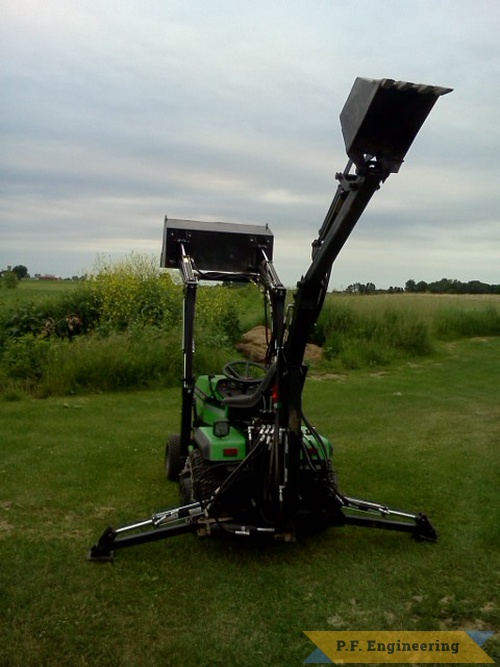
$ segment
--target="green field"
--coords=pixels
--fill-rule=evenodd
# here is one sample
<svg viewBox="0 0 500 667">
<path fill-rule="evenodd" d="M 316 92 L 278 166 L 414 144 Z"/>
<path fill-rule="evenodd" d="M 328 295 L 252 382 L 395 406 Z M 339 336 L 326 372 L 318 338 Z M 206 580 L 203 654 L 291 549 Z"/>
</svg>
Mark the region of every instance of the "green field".
<svg viewBox="0 0 500 667">
<path fill-rule="evenodd" d="M 201 539 L 189 535 L 118 552 L 114 564 L 87 563 L 86 551 L 108 524 L 119 525 L 178 502 L 176 486 L 163 480 L 163 446 L 169 432 L 179 430 L 179 390 L 137 391 L 0 402 L 0 666 L 5 667 L 107 667 L 284 666 L 301 665 L 315 647 L 302 632 L 306 630 L 494 630 L 498 633 L 483 646 L 491 657 L 500 661 L 500 521 L 498 500 L 500 423 L 500 338 L 479 337 L 441 343 L 432 356 L 379 369 L 364 369 L 338 374 L 314 374 L 306 384 L 304 403 L 309 418 L 333 441 L 341 491 L 412 511 L 425 510 L 439 531 L 438 544 L 418 543 L 401 534 L 350 527 L 330 530 L 292 545 Z"/>
<path fill-rule="evenodd" d="M 15 289 L 10 289 L 4 288 L 0 289 L 0 307 L 15 305 L 30 300 L 37 300 L 49 298 L 75 288 L 79 284 L 78 281 L 59 280 L 49 281 L 42 281 L 29 279 L 20 281 Z"/>
</svg>

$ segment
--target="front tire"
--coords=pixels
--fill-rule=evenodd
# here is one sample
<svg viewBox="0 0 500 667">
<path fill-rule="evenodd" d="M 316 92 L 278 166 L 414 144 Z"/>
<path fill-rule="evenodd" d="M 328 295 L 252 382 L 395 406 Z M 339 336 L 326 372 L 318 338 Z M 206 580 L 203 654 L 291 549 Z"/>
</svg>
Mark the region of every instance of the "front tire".
<svg viewBox="0 0 500 667">
<path fill-rule="evenodd" d="M 165 462 L 164 460 L 166 478 L 170 481 L 178 481 L 185 462 L 181 454 L 181 440 L 180 435 L 176 434 L 171 436 L 170 436 L 166 444 L 165 453 Z"/>
</svg>

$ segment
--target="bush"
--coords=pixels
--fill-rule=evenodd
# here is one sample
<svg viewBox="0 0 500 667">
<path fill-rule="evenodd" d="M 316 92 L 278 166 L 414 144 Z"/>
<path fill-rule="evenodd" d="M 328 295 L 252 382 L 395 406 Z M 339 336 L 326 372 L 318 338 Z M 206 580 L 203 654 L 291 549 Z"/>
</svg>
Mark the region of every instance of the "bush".
<svg viewBox="0 0 500 667">
<path fill-rule="evenodd" d="M 229 288 L 237 310 L 240 330 L 244 332 L 248 331 L 257 326 L 268 324 L 269 317 L 265 309 L 261 292 L 254 284 L 233 284 Z"/>
<path fill-rule="evenodd" d="M 123 331 L 133 324 L 144 326 L 155 326 L 168 327 L 179 321 L 181 310 L 181 301 L 182 293 L 180 287 L 173 282 L 169 274 L 161 274 L 153 259 L 137 254 L 132 254 L 124 259 L 112 264 L 101 261 L 97 264 L 96 272 L 88 282 L 93 301 L 94 307 L 98 313 L 99 326 L 116 331 Z"/>
<path fill-rule="evenodd" d="M 178 323 L 181 317 L 181 291 L 179 286 L 175 285 L 169 275 L 159 275 L 144 257 L 133 255 L 131 259 L 126 259 L 114 266 L 101 266 L 100 273 L 82 282 L 75 288 L 35 301 L 26 301 L 17 306 L 3 311 L 0 315 L 0 351 L 6 339 L 30 334 L 53 338 L 70 338 L 100 329 L 106 332 L 123 331 L 132 325 L 147 326 L 152 325 L 167 328 Z"/>
<path fill-rule="evenodd" d="M 17 288 L 18 284 L 18 277 L 15 272 L 11 271 L 4 271 L 0 278 L 0 286 L 2 286 L 9 289 L 13 289 Z"/>
<path fill-rule="evenodd" d="M 113 265 L 100 261 L 97 273 L 70 290 L 33 302 L 25 302 L 0 314 L 0 391 L 18 387 L 41 396 L 161 385 L 173 386 L 180 383 L 183 371 L 181 324 L 182 320 L 182 288 L 167 274 L 161 274 L 151 260 L 139 255 L 133 255 Z M 197 294 L 196 337 L 197 349 L 195 363 L 200 372 L 219 372 L 223 364 L 231 355 L 231 346 L 240 335 L 236 290 L 217 286 L 199 288 Z"/>
<path fill-rule="evenodd" d="M 3 378 L 4 386 L 10 384 L 14 381 L 25 390 L 29 391 L 36 387 L 44 374 L 49 353 L 49 345 L 47 341 L 36 337 L 31 334 L 26 334 L 22 336 L 10 338 L 5 344 L 1 357 L 1 367 L 0 382 Z"/>
<path fill-rule="evenodd" d="M 197 344 L 213 347 L 227 347 L 237 342 L 241 333 L 238 314 L 237 291 L 222 285 L 222 286 L 203 287 L 198 290 L 197 297 L 195 327 L 195 335 Z"/>
<path fill-rule="evenodd" d="M 43 326 L 47 316 L 45 310 L 32 302 L 22 303 L 18 308 L 7 309 L 1 313 L 0 320 L 0 350 L 9 339 L 31 334 L 36 335 L 42 332 Z"/>
</svg>

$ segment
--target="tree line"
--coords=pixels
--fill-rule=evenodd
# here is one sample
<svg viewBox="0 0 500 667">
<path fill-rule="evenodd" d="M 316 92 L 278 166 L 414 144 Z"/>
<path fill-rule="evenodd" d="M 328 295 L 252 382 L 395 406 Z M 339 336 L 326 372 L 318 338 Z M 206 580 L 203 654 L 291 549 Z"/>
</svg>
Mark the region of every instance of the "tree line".
<svg viewBox="0 0 500 667">
<path fill-rule="evenodd" d="M 477 280 L 465 282 L 455 279 L 443 278 L 437 281 L 427 282 L 422 280 L 418 281 L 411 279 L 407 280 L 404 287 L 391 286 L 387 289 L 377 289 L 373 282 L 364 283 L 354 283 L 348 286 L 344 291 L 353 294 L 397 293 L 420 293 L 443 294 L 500 294 L 500 284 L 490 284 Z"/>
</svg>

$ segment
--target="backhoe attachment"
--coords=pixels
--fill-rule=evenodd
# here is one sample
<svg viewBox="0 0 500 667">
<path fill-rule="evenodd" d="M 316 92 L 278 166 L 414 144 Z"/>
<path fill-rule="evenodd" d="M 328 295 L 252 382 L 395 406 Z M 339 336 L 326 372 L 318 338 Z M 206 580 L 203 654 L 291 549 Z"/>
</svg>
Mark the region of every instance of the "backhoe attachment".
<svg viewBox="0 0 500 667">
<path fill-rule="evenodd" d="M 331 461 L 334 446 L 309 423 L 302 410 L 302 394 L 307 372 L 303 356 L 325 300 L 333 264 L 371 199 L 390 174 L 397 173 L 412 143 L 438 98 L 452 89 L 384 79 L 377 80 L 357 78 L 339 118 L 349 160 L 343 172 L 335 174 L 338 186 L 317 238 L 313 241 L 311 264 L 298 283 L 289 309 L 285 290 L 273 265 L 273 235 L 268 226 L 165 219 L 161 267 L 178 269 L 184 285 L 182 410 L 180 432 L 170 436 L 165 457 L 168 479 L 178 479 L 182 505 L 121 528 L 107 528 L 88 554 L 91 561 L 110 560 L 117 549 L 185 533 L 270 536 L 291 543 L 300 532 L 336 526 L 354 525 L 408 532 L 419 540 L 435 541 L 438 535 L 425 515 L 394 510 L 385 505 L 340 494 Z M 197 287 L 203 279 L 226 283 L 250 282 L 258 285 L 271 312 L 270 333 L 264 365 L 253 364 L 252 370 L 263 373 L 260 380 L 250 374 L 250 363 L 227 363 L 221 374 L 194 376 L 194 325 Z"/>
</svg>

